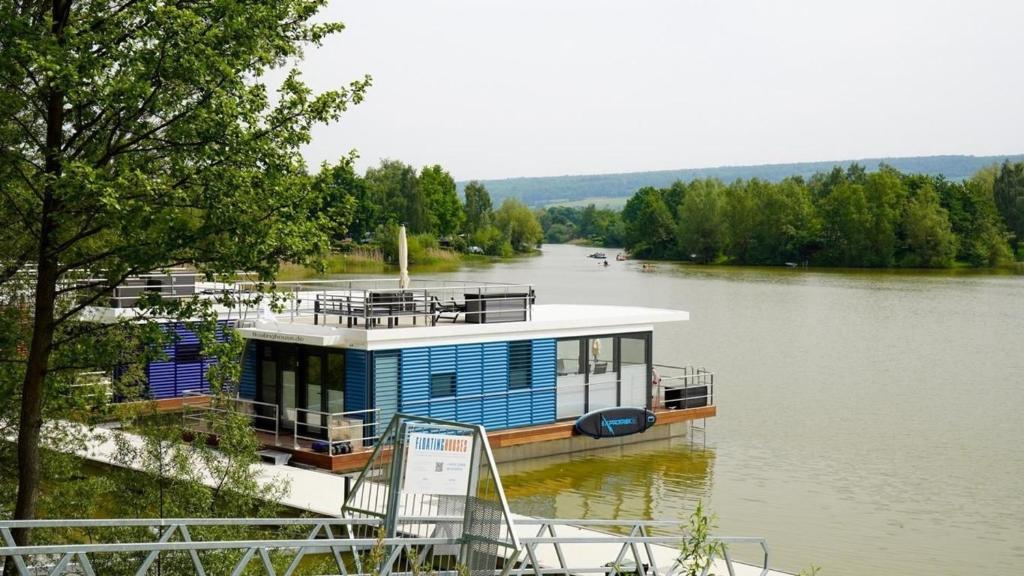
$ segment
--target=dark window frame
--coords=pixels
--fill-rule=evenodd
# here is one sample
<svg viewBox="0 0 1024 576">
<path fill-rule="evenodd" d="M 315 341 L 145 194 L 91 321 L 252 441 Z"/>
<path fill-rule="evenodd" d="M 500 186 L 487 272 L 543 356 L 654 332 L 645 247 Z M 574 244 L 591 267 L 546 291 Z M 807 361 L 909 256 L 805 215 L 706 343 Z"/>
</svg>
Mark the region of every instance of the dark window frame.
<svg viewBox="0 0 1024 576">
<path fill-rule="evenodd" d="M 531 340 L 509 342 L 509 375 L 508 390 L 527 390 L 532 388 L 533 378 L 533 344 Z M 516 365 L 517 361 L 521 364 Z"/>
<path fill-rule="evenodd" d="M 429 391 L 431 399 L 450 398 L 455 397 L 457 390 L 457 380 L 455 371 L 449 372 L 438 372 L 430 374 Z M 439 380 L 444 377 L 444 381 Z"/>
<path fill-rule="evenodd" d="M 202 348 L 201 344 L 197 342 L 193 343 L 188 343 L 178 342 L 175 344 L 174 361 L 177 363 L 201 362 L 204 358 L 202 352 Z"/>
</svg>

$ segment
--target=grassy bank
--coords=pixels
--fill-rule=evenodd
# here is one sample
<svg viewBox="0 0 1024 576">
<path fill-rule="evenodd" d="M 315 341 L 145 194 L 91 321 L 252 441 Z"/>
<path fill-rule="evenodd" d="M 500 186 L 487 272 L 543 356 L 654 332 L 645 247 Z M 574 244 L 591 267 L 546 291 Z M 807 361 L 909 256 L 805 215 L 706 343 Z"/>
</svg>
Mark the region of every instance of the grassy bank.
<svg viewBox="0 0 1024 576">
<path fill-rule="evenodd" d="M 385 260 L 384 256 L 379 250 L 369 249 L 359 249 L 341 253 L 332 253 L 325 258 L 323 272 L 310 267 L 291 264 L 282 265 L 279 280 L 290 281 L 329 277 L 339 275 L 379 275 L 398 274 L 398 266 Z M 454 251 L 438 248 L 427 248 L 417 255 L 410 254 L 410 274 L 424 274 L 454 272 L 465 266 L 483 266 L 502 260 L 501 258 L 483 255 L 463 254 Z"/>
</svg>

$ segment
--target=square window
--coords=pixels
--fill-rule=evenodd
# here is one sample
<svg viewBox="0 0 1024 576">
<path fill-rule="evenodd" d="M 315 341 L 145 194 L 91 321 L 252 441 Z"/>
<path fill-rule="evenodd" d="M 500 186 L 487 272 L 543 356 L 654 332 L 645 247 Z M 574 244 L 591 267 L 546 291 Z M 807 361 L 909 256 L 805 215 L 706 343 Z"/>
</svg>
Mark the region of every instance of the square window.
<svg viewBox="0 0 1024 576">
<path fill-rule="evenodd" d="M 202 359 L 201 352 L 201 346 L 197 343 L 178 343 L 175 347 L 175 362 L 197 362 Z"/>
<path fill-rule="evenodd" d="M 455 373 L 437 373 L 431 375 L 431 398 L 448 397 L 455 396 L 456 390 L 456 378 Z"/>
</svg>

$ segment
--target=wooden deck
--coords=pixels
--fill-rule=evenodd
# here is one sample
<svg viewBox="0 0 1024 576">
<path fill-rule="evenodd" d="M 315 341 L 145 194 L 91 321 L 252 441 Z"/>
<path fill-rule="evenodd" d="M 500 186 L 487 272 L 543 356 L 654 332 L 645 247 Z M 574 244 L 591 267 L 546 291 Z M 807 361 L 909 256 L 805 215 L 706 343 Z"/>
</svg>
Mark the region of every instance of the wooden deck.
<svg viewBox="0 0 1024 576">
<path fill-rule="evenodd" d="M 358 470 L 365 466 L 372 452 L 371 447 L 348 454 L 334 455 L 313 451 L 310 441 L 301 439 L 296 440 L 292 435 L 281 434 L 276 445 L 272 433 L 257 430 L 257 434 L 266 447 L 292 454 L 292 462 L 306 465 L 333 472 L 345 472 Z M 575 420 L 568 420 L 549 424 L 489 432 L 488 437 L 491 447 L 497 449 L 549 441 L 565 440 L 577 435 L 574 429 Z M 657 417 L 656 426 L 703 419 L 716 416 L 717 410 L 716 405 L 696 408 L 672 410 L 663 409 L 655 411 Z"/>
</svg>

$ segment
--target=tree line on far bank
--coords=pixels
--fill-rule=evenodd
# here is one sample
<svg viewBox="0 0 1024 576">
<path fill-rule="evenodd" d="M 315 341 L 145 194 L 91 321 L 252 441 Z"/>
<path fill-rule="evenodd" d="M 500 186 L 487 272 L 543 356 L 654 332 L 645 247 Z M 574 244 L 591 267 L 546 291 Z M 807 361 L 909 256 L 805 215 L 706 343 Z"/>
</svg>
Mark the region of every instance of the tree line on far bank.
<svg viewBox="0 0 1024 576">
<path fill-rule="evenodd" d="M 400 161 L 385 159 L 361 176 L 355 172 L 351 158 L 346 158 L 334 165 L 325 165 L 316 178 L 316 185 L 321 188 L 324 205 L 318 208 L 319 213 L 329 219 L 333 245 L 338 249 L 353 244 L 378 246 L 386 259 L 393 262 L 397 256 L 397 237 L 399 224 L 406 224 L 410 237 L 410 260 L 415 263 L 421 250 L 442 245 L 461 252 L 472 251 L 494 256 L 507 256 L 533 251 L 543 238 L 543 232 L 534 212 L 517 199 L 507 198 L 495 209 L 485 186 L 475 181 L 468 183 L 464 190 L 465 200 L 459 197 L 454 179 L 441 165 L 426 166 L 419 170 Z"/>
<path fill-rule="evenodd" d="M 958 262 L 977 267 L 994 267 L 1024 257 L 1024 162 L 983 168 L 969 179 L 957 183 L 938 176 L 902 173 L 886 164 L 870 174 L 858 164 L 805 178 L 793 177 L 774 183 L 755 178 L 726 184 L 716 179 L 699 179 L 686 183 L 678 181 L 666 188 L 643 187 L 629 198 L 621 212 L 595 208 L 548 207 L 537 212 L 547 242 L 565 242 L 579 239 L 607 247 L 625 247 L 634 257 L 716 263 L 779 265 L 790 263 L 825 266 L 876 267 L 951 267 Z"/>
</svg>

